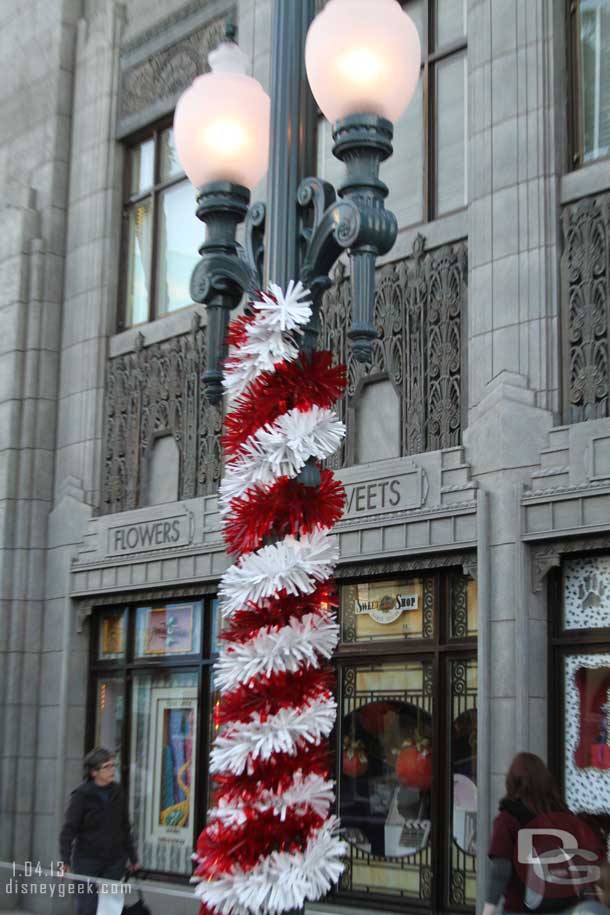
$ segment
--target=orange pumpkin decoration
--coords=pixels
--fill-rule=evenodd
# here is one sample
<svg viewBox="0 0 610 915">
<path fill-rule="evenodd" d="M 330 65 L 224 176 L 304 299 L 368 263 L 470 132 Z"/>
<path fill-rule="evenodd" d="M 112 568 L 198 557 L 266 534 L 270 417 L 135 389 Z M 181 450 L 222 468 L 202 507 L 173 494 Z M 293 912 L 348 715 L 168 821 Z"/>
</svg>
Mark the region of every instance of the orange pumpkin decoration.
<svg viewBox="0 0 610 915">
<path fill-rule="evenodd" d="M 352 741 L 347 737 L 344 742 L 344 748 L 342 756 L 342 770 L 344 775 L 351 778 L 356 778 L 365 774 L 368 768 L 368 758 L 360 741 Z"/>
<path fill-rule="evenodd" d="M 396 775 L 399 781 L 406 786 L 423 791 L 429 791 L 432 783 L 432 760 L 429 741 L 422 739 L 418 739 L 414 742 L 410 740 L 404 741 L 402 747 L 397 756 L 395 766 Z"/>
</svg>

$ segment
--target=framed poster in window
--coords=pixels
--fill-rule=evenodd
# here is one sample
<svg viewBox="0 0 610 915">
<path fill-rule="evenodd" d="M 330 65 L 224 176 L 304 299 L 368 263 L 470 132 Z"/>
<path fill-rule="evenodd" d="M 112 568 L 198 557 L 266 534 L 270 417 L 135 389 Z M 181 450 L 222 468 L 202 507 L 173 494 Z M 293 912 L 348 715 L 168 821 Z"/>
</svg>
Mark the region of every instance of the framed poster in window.
<svg viewBox="0 0 610 915">
<path fill-rule="evenodd" d="M 182 850 L 191 849 L 193 836 L 194 798 L 192 787 L 195 764 L 195 743 L 197 708 L 197 689 L 181 689 L 179 697 L 172 688 L 153 688 L 151 699 L 151 749 L 150 758 L 156 760 L 156 765 L 149 769 L 149 796 L 153 799 L 149 811 L 149 833 L 151 838 L 181 846 Z"/>
<path fill-rule="evenodd" d="M 99 622 L 99 635 L 98 660 L 116 660 L 123 657 L 125 650 L 125 613 L 122 609 L 121 611 L 107 611 L 100 615 Z"/>
<path fill-rule="evenodd" d="M 161 607 L 140 607 L 137 612 L 136 633 L 136 653 L 138 657 L 147 657 L 181 655 L 195 653 L 199 651 L 200 634 L 201 604 L 198 602 L 192 603 L 169 604 Z"/>
<path fill-rule="evenodd" d="M 156 671 L 152 673 L 138 673 L 134 680 L 132 698 L 131 758 L 132 762 L 130 804 L 130 812 L 137 837 L 140 860 L 145 869 L 168 873 L 190 874 L 192 869 L 191 855 L 195 838 L 194 775 L 197 762 L 196 754 L 198 677 L 194 671 L 184 672 Z"/>
</svg>

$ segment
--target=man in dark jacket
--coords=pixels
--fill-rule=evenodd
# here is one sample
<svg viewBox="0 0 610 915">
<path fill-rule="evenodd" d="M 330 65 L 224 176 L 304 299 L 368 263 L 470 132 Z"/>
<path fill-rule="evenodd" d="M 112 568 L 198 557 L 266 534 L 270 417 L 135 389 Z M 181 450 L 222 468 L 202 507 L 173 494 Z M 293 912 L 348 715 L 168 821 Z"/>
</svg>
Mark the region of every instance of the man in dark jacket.
<svg viewBox="0 0 610 915">
<path fill-rule="evenodd" d="M 131 862 L 131 870 L 138 870 L 137 858 L 126 806 L 125 797 L 121 786 L 114 781 L 115 767 L 113 753 L 99 746 L 91 751 L 84 759 L 85 779 L 73 792 L 66 811 L 64 824 L 60 836 L 60 851 L 65 871 L 69 869 L 73 852 L 72 868 L 76 874 L 120 880 L 123 875 L 127 862 Z M 78 915 L 95 915 L 97 904 L 97 893 L 94 885 L 90 885 L 86 892 L 78 894 Z"/>
</svg>

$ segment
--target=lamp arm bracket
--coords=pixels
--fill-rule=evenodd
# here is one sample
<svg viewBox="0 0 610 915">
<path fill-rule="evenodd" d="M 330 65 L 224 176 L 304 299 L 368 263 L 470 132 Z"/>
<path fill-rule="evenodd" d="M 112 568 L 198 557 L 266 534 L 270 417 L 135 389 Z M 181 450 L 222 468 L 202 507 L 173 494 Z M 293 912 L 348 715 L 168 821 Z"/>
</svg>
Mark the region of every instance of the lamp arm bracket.
<svg viewBox="0 0 610 915">
<path fill-rule="evenodd" d="M 347 200 L 339 200 L 331 204 L 323 213 L 306 238 L 306 249 L 301 271 L 301 279 L 307 286 L 320 277 L 327 277 L 333 265 L 342 253 L 357 242 L 361 229 L 361 214 L 356 204 Z"/>
<path fill-rule="evenodd" d="M 230 309 L 236 307 L 243 293 L 255 289 L 259 283 L 255 268 L 245 260 L 232 254 L 217 253 L 204 254 L 194 269 L 190 281 L 190 293 L 194 302 L 205 304 L 209 303 L 220 294 L 226 298 L 226 307 Z"/>
<path fill-rule="evenodd" d="M 245 249 L 240 250 L 240 255 L 253 272 L 255 288 L 262 288 L 263 284 L 264 238 L 266 223 L 266 207 L 263 202 L 259 201 L 249 207 L 245 221 Z"/>
<path fill-rule="evenodd" d="M 336 202 L 336 193 L 334 187 L 328 182 L 316 177 L 308 177 L 301 182 L 297 191 L 297 202 L 300 209 L 304 211 L 309 209 L 313 210 L 313 218 L 312 225 L 303 231 L 303 237 L 308 238 L 313 234 L 321 222 L 327 209 Z"/>
</svg>

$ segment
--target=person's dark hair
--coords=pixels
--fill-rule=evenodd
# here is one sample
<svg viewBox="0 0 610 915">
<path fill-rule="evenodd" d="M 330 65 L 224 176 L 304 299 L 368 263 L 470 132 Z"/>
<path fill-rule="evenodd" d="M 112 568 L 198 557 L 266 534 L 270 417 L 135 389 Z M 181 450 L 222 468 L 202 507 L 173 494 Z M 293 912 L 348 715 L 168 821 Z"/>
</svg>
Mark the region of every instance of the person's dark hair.
<svg viewBox="0 0 610 915">
<path fill-rule="evenodd" d="M 564 811 L 568 809 L 560 794 L 557 784 L 552 774 L 542 760 L 533 753 L 523 752 L 515 756 L 509 769 L 506 779 L 507 798 L 511 800 L 519 800 L 533 813 L 537 815 L 557 811 Z"/>
<path fill-rule="evenodd" d="M 99 770 L 103 764 L 114 758 L 114 753 L 103 747 L 96 747 L 84 757 L 83 763 L 85 779 L 91 779 L 94 777 L 92 773 L 96 770 Z"/>
</svg>

